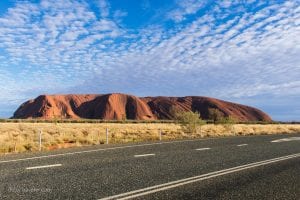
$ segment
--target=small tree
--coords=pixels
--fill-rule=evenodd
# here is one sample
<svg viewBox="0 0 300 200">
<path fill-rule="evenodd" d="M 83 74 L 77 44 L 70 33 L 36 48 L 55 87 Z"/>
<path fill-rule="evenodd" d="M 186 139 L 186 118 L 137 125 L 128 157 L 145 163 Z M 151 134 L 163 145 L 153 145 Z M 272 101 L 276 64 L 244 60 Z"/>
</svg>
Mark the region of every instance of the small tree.
<svg viewBox="0 0 300 200">
<path fill-rule="evenodd" d="M 234 126 L 233 126 L 237 121 L 236 119 L 231 116 L 227 116 L 229 117 L 223 117 L 219 122 L 223 124 L 224 124 L 224 126 L 228 129 L 226 130 L 230 130 L 231 134 L 232 133 L 236 132 L 234 130 Z"/>
<path fill-rule="evenodd" d="M 220 122 L 224 117 L 224 114 L 219 110 L 215 108 L 209 108 L 208 111 L 208 117 L 211 121 L 212 119 L 214 123 Z"/>
<path fill-rule="evenodd" d="M 232 124 L 236 123 L 236 119 L 231 116 L 227 116 L 229 117 L 223 117 L 220 121 L 220 123 L 225 124 Z"/>
<path fill-rule="evenodd" d="M 198 127 L 200 127 L 200 132 L 201 130 L 201 125 L 205 124 L 206 122 L 200 118 L 200 113 L 196 112 L 188 111 L 186 112 L 180 112 L 176 113 L 176 119 L 186 131 L 192 134 L 197 132 Z"/>
</svg>

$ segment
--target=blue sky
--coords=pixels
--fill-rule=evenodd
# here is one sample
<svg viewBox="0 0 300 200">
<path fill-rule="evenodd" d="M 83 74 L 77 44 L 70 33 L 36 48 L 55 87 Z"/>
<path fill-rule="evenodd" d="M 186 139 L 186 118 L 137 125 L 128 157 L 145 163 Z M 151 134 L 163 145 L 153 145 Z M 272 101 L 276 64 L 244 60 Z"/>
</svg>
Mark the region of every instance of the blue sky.
<svg viewBox="0 0 300 200">
<path fill-rule="evenodd" d="M 209 96 L 255 106 L 267 112 L 276 120 L 300 120 L 300 2 L 296 0 L 292 1 L 228 0 L 217 1 L 189 0 L 100 0 L 40 0 L 26 1 L 0 0 L 0 117 L 10 117 L 19 104 L 41 94 L 74 93 L 106 93 L 117 92 L 133 94 L 139 96 L 185 96 L 190 95 Z"/>
</svg>

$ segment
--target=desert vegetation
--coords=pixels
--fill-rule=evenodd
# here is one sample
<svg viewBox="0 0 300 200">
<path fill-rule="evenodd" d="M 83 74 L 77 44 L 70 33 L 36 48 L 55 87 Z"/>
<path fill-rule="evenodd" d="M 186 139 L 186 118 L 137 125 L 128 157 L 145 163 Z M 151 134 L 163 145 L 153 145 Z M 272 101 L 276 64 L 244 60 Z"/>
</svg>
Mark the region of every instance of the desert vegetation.
<svg viewBox="0 0 300 200">
<path fill-rule="evenodd" d="M 159 132 L 162 131 L 162 140 L 166 140 L 192 138 L 211 137 L 245 135 L 277 134 L 286 133 L 300 133 L 300 124 L 238 124 L 228 123 L 206 124 L 200 119 L 195 119 L 196 114 L 190 113 L 185 115 L 181 122 L 175 123 L 87 123 L 56 123 L 58 122 L 47 123 L 5 122 L 0 123 L 0 153 L 3 154 L 14 152 L 35 151 L 39 150 L 39 133 L 42 132 L 42 150 L 48 150 L 78 146 L 102 144 L 106 144 L 106 128 L 109 132 L 109 143 L 125 143 L 130 142 L 153 141 L 159 140 Z"/>
<path fill-rule="evenodd" d="M 193 111 L 184 112 L 180 111 L 182 112 L 176 112 L 175 115 L 176 122 L 182 126 L 180 127 L 184 130 L 182 131 L 192 134 L 198 133 L 199 128 L 201 133 L 201 126 L 207 123 L 205 122 L 207 121 L 202 120 L 199 112 L 191 112 Z"/>
</svg>

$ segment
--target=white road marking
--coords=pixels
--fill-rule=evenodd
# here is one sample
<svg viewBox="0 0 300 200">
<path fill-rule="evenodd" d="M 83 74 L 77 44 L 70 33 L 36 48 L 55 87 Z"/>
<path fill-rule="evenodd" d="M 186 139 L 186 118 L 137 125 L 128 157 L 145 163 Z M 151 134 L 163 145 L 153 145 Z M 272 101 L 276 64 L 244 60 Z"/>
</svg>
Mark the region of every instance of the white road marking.
<svg viewBox="0 0 300 200">
<path fill-rule="evenodd" d="M 208 150 L 212 148 L 199 148 L 194 150 L 201 151 Z"/>
<path fill-rule="evenodd" d="M 271 141 L 273 143 L 286 142 L 291 141 L 295 141 L 300 140 L 300 137 L 290 137 L 288 138 L 284 138 Z"/>
<path fill-rule="evenodd" d="M 25 169 L 29 170 L 36 169 L 46 168 L 57 167 L 62 166 L 62 164 L 54 164 L 52 165 L 48 165 L 40 166 L 28 167 Z"/>
<path fill-rule="evenodd" d="M 117 147 L 107 148 L 96 149 L 83 151 L 71 152 L 67 153 L 53 154 L 49 155 L 32 157 L 17 159 L 12 160 L 8 160 L 0 161 L 0 165 L 2 163 L 7 163 L 14 162 L 31 160 L 47 158 L 56 157 L 60 156 L 73 155 L 87 153 L 95 152 L 112 150 L 121 149 L 138 147 L 149 146 L 159 145 L 176 143 L 185 142 L 193 142 L 200 141 L 211 140 L 212 138 L 208 139 L 196 139 L 186 140 L 174 141 L 166 142 L 152 143 L 136 145 L 121 146 Z M 216 139 L 222 139 L 220 138 L 213 138 Z"/>
<path fill-rule="evenodd" d="M 144 157 L 151 156 L 155 156 L 155 154 L 142 154 L 140 155 L 134 155 L 134 157 Z"/>
<path fill-rule="evenodd" d="M 293 154 L 285 156 L 267 160 L 252 163 L 235 167 L 209 173 L 184 179 L 179 180 L 166 183 L 145 188 L 128 192 L 100 199 L 98 200 L 103 200 L 120 199 L 124 200 L 126 199 L 130 199 L 143 196 L 161 191 L 166 190 L 177 187 L 195 182 L 197 182 L 228 174 L 244 170 L 261 166 L 269 164 L 278 162 L 289 159 L 300 157 L 300 153 L 296 153 L 298 154 Z"/>
<path fill-rule="evenodd" d="M 236 146 L 240 147 L 243 146 L 247 146 L 249 144 L 240 144 Z"/>
</svg>

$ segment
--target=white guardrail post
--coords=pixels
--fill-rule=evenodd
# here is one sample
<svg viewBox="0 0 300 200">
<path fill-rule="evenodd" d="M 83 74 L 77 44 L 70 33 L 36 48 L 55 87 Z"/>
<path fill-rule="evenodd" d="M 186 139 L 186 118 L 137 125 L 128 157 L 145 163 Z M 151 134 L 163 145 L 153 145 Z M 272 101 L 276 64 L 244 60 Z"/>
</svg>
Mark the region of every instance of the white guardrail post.
<svg viewBox="0 0 300 200">
<path fill-rule="evenodd" d="M 159 129 L 159 139 L 161 142 L 162 138 L 162 131 L 163 130 Z"/>
<path fill-rule="evenodd" d="M 106 130 L 106 144 L 109 144 L 109 138 L 108 140 L 109 132 L 107 127 Z"/>
<path fill-rule="evenodd" d="M 39 151 L 42 151 L 42 130 L 39 130 Z"/>
</svg>

